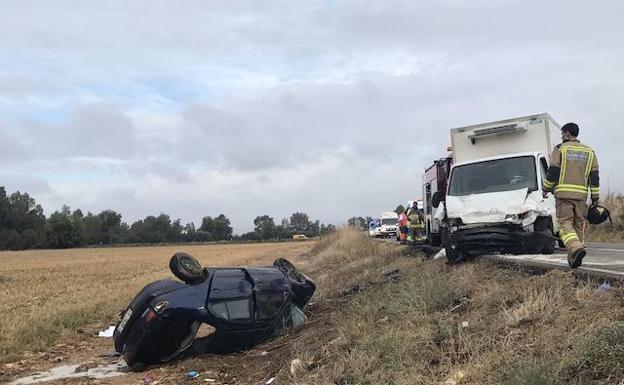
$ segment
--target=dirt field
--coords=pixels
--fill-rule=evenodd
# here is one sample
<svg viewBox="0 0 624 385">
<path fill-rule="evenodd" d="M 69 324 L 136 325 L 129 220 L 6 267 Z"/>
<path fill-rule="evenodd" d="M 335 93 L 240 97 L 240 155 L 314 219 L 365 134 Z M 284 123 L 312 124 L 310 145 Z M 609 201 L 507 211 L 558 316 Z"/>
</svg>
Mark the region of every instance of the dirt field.
<svg viewBox="0 0 624 385">
<path fill-rule="evenodd" d="M 278 256 L 294 258 L 307 252 L 315 243 L 302 242 L 220 245 L 107 248 L 56 250 L 39 250 L 16 252 L 0 252 L 0 363 L 14 361 L 28 351 L 46 350 L 67 335 L 84 334 L 84 329 L 113 321 L 115 316 L 145 284 L 158 279 L 173 277 L 169 270 L 168 262 L 173 252 L 184 251 L 193 254 L 204 266 L 243 265 L 257 265 L 270 264 Z"/>
</svg>

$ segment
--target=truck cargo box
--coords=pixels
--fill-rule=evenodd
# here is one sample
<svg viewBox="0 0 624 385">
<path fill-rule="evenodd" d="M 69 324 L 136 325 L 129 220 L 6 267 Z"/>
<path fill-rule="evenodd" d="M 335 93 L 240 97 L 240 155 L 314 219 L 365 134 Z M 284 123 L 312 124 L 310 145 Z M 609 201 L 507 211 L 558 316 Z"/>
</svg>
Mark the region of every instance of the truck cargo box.
<svg viewBox="0 0 624 385">
<path fill-rule="evenodd" d="M 528 152 L 540 152 L 544 154 L 550 154 L 552 147 L 552 139 L 558 139 L 560 127 L 547 113 L 540 114 L 452 129 L 451 136 L 453 151 L 453 164 L 505 154 L 510 154 Z"/>
</svg>

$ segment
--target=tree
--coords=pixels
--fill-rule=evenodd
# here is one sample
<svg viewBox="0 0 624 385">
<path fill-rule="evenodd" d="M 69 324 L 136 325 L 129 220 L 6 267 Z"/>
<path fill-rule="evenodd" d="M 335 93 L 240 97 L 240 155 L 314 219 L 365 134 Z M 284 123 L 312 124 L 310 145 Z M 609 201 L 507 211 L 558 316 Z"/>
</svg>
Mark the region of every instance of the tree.
<svg viewBox="0 0 624 385">
<path fill-rule="evenodd" d="M 230 221 L 224 214 L 220 214 L 219 216 L 214 219 L 214 230 L 212 234 L 216 240 L 231 240 L 233 228 L 230 225 Z"/>
<path fill-rule="evenodd" d="M 213 218 L 209 216 L 205 216 L 207 217 L 202 218 L 202 222 L 200 227 L 199 230 L 205 232 L 209 232 L 207 233 L 213 234 L 215 229 L 215 223 Z"/>
<path fill-rule="evenodd" d="M 100 219 L 101 223 L 101 241 L 105 244 L 112 244 L 119 238 L 121 231 L 120 225 L 122 216 L 118 213 L 113 210 L 104 210 L 98 215 Z"/>
<path fill-rule="evenodd" d="M 294 231 L 298 233 L 305 233 L 309 230 L 310 224 L 309 218 L 307 214 L 300 212 L 296 212 L 291 215 L 290 220 L 290 224 Z"/>
<path fill-rule="evenodd" d="M 82 213 L 78 210 L 72 214 L 71 214 L 69 206 L 64 205 L 61 210 L 53 213 L 48 220 L 46 233 L 49 245 L 54 248 L 67 248 L 79 246 L 83 244 L 84 235 L 81 231 L 81 223 L 79 223 Z"/>
<path fill-rule="evenodd" d="M 266 240 L 275 238 L 277 234 L 277 229 L 274 222 L 274 219 L 266 215 L 255 217 L 254 221 L 255 231 L 259 236 L 260 239 Z"/>
</svg>

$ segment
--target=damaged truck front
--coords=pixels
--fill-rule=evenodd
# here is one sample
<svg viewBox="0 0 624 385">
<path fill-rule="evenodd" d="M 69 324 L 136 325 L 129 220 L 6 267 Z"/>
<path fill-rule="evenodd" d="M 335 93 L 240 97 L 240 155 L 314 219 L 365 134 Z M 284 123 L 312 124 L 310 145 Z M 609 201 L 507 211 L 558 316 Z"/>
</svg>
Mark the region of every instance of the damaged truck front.
<svg viewBox="0 0 624 385">
<path fill-rule="evenodd" d="M 451 172 L 447 194 L 444 198 L 446 211 L 446 224 L 449 236 L 445 246 L 448 261 L 452 263 L 468 257 L 492 252 L 519 253 L 554 253 L 558 231 L 554 197 L 542 198 L 542 182 L 546 175 L 551 144 L 551 131 L 559 127 L 547 113 L 531 116 L 461 128 L 451 130 L 454 164 Z"/>
</svg>

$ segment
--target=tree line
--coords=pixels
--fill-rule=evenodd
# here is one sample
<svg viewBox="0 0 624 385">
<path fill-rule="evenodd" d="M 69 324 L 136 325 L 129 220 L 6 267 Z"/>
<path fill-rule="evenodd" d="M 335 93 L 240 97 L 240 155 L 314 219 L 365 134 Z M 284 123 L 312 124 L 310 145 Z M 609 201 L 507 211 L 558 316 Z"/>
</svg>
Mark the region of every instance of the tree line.
<svg viewBox="0 0 624 385">
<path fill-rule="evenodd" d="M 34 248 L 67 248 L 91 245 L 140 244 L 222 241 L 224 240 L 263 240 L 291 238 L 293 234 L 304 234 L 308 236 L 316 236 L 335 230 L 335 226 L 322 224 L 318 221 L 311 222 L 306 213 L 295 213 L 288 219 L 283 219 L 280 225 L 275 225 L 273 218 L 266 215 L 258 217 L 254 220 L 255 231 L 238 236 L 234 234 L 228 218 L 223 213 L 215 217 L 205 216 L 198 228 L 191 222 L 183 225 L 180 219 L 172 220 L 169 215 L 162 213 L 157 216 L 150 215 L 129 225 L 122 221 L 122 215 L 114 210 L 105 210 L 97 214 L 89 212 L 85 215 L 80 209 L 71 210 L 69 206 L 64 206 L 46 218 L 42 206 L 26 193 L 16 192 L 8 196 L 5 189 L 0 185 L 0 250 L 20 250 Z"/>
</svg>

